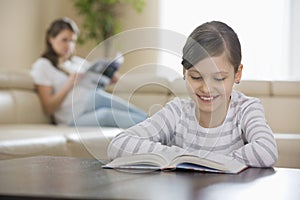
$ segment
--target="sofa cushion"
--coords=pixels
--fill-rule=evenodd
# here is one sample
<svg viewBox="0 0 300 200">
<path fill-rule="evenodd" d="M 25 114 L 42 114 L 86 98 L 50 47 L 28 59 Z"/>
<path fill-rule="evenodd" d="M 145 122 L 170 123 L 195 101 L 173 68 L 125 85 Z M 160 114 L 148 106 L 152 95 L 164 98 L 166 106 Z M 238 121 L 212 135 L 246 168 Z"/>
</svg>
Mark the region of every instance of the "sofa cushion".
<svg viewBox="0 0 300 200">
<path fill-rule="evenodd" d="M 290 97 L 292 96 L 300 98 L 300 81 L 273 81 L 272 84 L 272 94 L 275 96 L 281 96 Z"/>
<path fill-rule="evenodd" d="M 262 99 L 265 110 L 265 114 L 268 121 L 273 131 L 274 132 L 278 132 L 278 133 L 282 132 L 293 133 L 300 133 L 300 126 L 299 122 L 300 114 L 300 98 L 298 98 L 294 96 L 287 97 L 281 96 L 272 96 L 274 97 L 266 98 Z"/>
<path fill-rule="evenodd" d="M 17 125 L 0 125 L 0 159 L 8 159 L 20 157 L 24 157 L 42 155 L 69 156 L 80 157 L 93 157 L 99 159 L 103 159 L 107 160 L 107 148 L 111 139 L 123 130 L 123 129 L 107 127 L 79 127 L 59 126 L 42 124 L 38 125 L 21 124 Z"/>
<path fill-rule="evenodd" d="M 244 93 L 245 94 L 249 96 L 260 97 L 267 96 L 271 96 L 271 82 L 269 81 L 259 81 L 255 80 L 255 81 L 246 80 L 242 80 L 240 84 L 236 84 L 234 85 L 234 89 Z"/>
<path fill-rule="evenodd" d="M 34 125 L 0 125 L 0 159 L 9 159 L 13 158 L 33 156 L 40 155 L 59 155 L 64 156 L 68 155 L 68 151 L 66 145 L 66 138 L 59 131 L 55 131 L 51 125 L 40 125 L 42 126 Z"/>
<path fill-rule="evenodd" d="M 300 156 L 299 158 L 300 150 L 300 135 L 299 133 L 295 134 L 282 133 L 278 133 L 276 134 L 275 135 L 274 133 L 278 148 L 278 156 L 279 154 L 278 160 L 276 164 L 277 167 L 283 167 L 300 168 Z"/>
<path fill-rule="evenodd" d="M 45 123 L 47 124 L 51 123 L 50 117 L 48 117 L 44 114 L 39 98 L 35 92 L 31 90 L 9 89 L 7 90 L 0 90 L 0 113 L 1 111 L 0 120 L 0 124 L 8 124 L 27 123 L 31 123 L 36 124 Z"/>
<path fill-rule="evenodd" d="M 13 89 L 11 88 L 22 89 L 33 90 L 34 88 L 34 84 L 33 80 L 30 75 L 28 69 L 12 69 L 14 68 L 8 69 L 4 68 L 0 68 L 0 89 Z"/>
<path fill-rule="evenodd" d="M 37 94 L 34 88 L 34 83 L 32 78 L 29 73 L 29 70 L 23 69 L 0 69 L 0 124 L 5 124 L 28 123 L 51 123 L 50 117 L 48 117 L 44 114 L 41 103 Z"/>
<path fill-rule="evenodd" d="M 289 82 L 291 81 L 270 81 L 271 85 L 270 92 L 271 92 L 270 96 L 264 96 L 260 97 L 264 106 L 265 110 L 265 114 L 270 126 L 274 132 L 300 133 L 299 117 L 300 109 L 300 82 L 295 81 Z"/>
<path fill-rule="evenodd" d="M 106 160 L 108 159 L 107 154 L 107 149 L 110 142 L 112 138 L 122 131 L 121 129 L 117 128 L 102 127 L 96 128 L 90 128 L 78 127 L 76 132 L 65 133 L 65 136 L 67 140 L 67 146 L 70 153 L 70 156 L 79 157 L 86 157 L 90 158 L 91 157 L 96 158 L 102 160 Z"/>
</svg>

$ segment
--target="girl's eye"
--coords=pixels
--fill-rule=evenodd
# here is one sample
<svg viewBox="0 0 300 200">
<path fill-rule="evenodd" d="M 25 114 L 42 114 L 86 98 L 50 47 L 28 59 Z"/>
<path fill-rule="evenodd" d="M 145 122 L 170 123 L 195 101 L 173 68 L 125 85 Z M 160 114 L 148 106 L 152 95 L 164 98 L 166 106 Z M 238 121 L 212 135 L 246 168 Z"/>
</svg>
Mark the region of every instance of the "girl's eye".
<svg viewBox="0 0 300 200">
<path fill-rule="evenodd" d="M 227 78 L 223 77 L 225 78 L 213 78 L 217 81 L 223 81 Z"/>
<path fill-rule="evenodd" d="M 199 76 L 198 76 L 192 76 L 190 77 L 194 80 L 199 80 L 203 78 Z"/>
</svg>

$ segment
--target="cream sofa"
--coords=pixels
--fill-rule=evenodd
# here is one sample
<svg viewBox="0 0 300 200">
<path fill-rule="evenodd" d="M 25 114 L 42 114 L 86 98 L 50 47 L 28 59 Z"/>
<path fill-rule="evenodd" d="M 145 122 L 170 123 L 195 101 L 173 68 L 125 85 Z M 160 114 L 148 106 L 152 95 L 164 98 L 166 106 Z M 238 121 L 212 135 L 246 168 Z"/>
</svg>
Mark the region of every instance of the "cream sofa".
<svg viewBox="0 0 300 200">
<path fill-rule="evenodd" d="M 99 159 L 107 159 L 106 150 L 110 140 L 118 133 L 123 130 L 118 128 L 102 127 L 73 127 L 59 126 L 52 124 L 50 118 L 44 115 L 39 99 L 34 89 L 34 85 L 28 70 L 16 70 L 0 69 L 0 159 L 8 159 L 20 157 L 39 155 L 50 155 L 84 157 L 95 157 Z M 275 134 L 279 150 L 279 159 L 276 166 L 283 167 L 293 167 L 300 168 L 300 125 L 299 121 L 300 117 L 300 82 L 258 81 L 241 81 L 243 82 L 235 88 L 249 95 L 259 97 L 262 101 L 265 108 L 266 117 Z M 121 77 L 120 81 L 115 86 L 106 89 L 114 95 L 119 96 L 141 108 L 151 115 L 163 106 L 170 100 L 176 96 L 183 97 L 187 97 L 184 83 L 181 77 L 171 81 L 164 77 L 160 77 L 152 73 L 130 73 Z"/>
</svg>

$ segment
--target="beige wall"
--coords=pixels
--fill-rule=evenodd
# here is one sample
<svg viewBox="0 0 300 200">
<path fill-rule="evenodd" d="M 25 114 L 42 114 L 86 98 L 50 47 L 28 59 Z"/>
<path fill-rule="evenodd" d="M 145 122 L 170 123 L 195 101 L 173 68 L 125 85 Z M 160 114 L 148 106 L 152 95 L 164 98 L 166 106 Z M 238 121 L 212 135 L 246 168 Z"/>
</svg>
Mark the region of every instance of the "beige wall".
<svg viewBox="0 0 300 200">
<path fill-rule="evenodd" d="M 0 0 L 0 25 L 1 29 L 0 34 L 0 49 L 1 61 L 0 68 L 30 68 L 35 59 L 40 55 L 44 48 L 44 37 L 46 28 L 48 27 L 52 20 L 64 16 L 71 17 L 80 25 L 82 20 L 77 14 L 73 6 L 73 0 Z M 146 6 L 143 12 L 139 14 L 130 9 L 122 11 L 122 21 L 123 30 L 144 27 L 156 27 L 158 24 L 158 0 L 146 0 Z M 131 53 L 125 57 L 125 62 L 121 72 L 127 71 L 135 65 L 146 61 L 153 62 L 156 58 L 156 54 L 150 51 L 145 51 L 141 57 L 141 52 L 135 53 Z M 95 45 L 91 43 L 82 46 L 77 44 L 77 51 L 78 55 L 85 57 L 92 49 Z"/>
</svg>

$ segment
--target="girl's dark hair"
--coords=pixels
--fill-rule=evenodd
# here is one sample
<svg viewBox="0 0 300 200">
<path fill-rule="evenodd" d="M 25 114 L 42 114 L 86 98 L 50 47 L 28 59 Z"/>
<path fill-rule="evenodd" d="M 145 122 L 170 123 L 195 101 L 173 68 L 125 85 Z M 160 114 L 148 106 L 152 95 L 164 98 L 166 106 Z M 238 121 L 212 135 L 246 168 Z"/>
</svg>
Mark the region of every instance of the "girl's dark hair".
<svg viewBox="0 0 300 200">
<path fill-rule="evenodd" d="M 188 69 L 194 66 L 198 62 L 208 57 L 219 56 L 223 53 L 225 53 L 231 65 L 233 65 L 235 73 L 236 73 L 241 62 L 242 55 L 241 54 L 241 46 L 237 35 L 231 27 L 226 24 L 222 22 L 216 21 L 211 21 L 203 24 L 197 27 L 189 36 L 183 49 L 183 57 L 182 64 L 184 68 Z"/>
<path fill-rule="evenodd" d="M 42 57 L 49 59 L 53 66 L 57 67 L 58 65 L 58 56 L 57 54 L 52 47 L 52 46 L 49 41 L 51 37 L 56 37 L 61 31 L 65 30 L 69 30 L 78 35 L 79 34 L 79 30 L 78 27 L 74 21 L 70 19 L 65 17 L 65 18 L 58 19 L 52 22 L 49 28 L 47 29 L 46 36 L 45 41 L 46 39 L 46 48 L 43 54 L 42 53 Z"/>
</svg>

